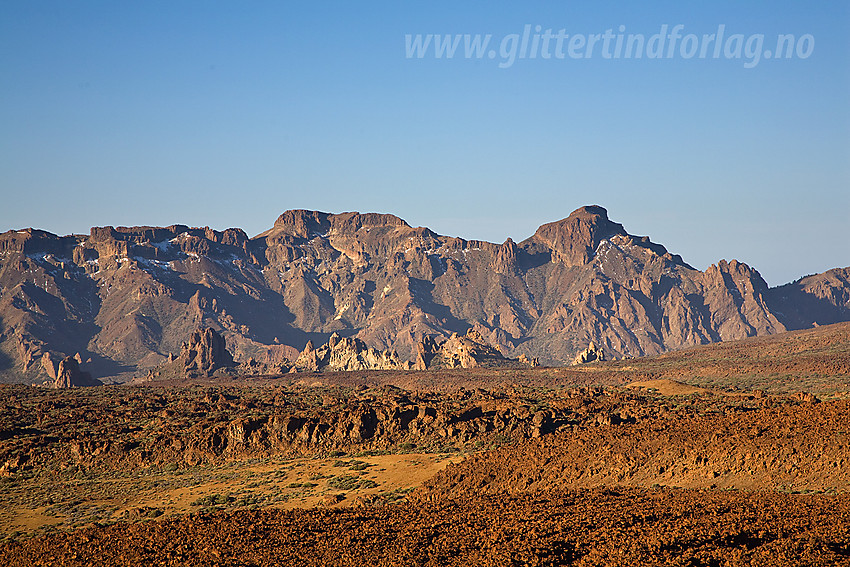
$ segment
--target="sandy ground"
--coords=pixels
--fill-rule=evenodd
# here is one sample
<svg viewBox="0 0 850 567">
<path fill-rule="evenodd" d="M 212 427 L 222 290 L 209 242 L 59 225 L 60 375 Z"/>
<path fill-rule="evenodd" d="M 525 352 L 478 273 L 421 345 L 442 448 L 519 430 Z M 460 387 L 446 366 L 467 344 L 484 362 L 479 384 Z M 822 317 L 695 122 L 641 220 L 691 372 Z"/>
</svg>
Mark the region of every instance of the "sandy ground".
<svg viewBox="0 0 850 567">
<path fill-rule="evenodd" d="M 125 518 L 132 520 L 189 513 L 201 510 L 236 509 L 263 507 L 287 509 L 321 506 L 346 506 L 376 498 L 396 501 L 450 464 L 463 458 L 459 455 L 407 453 L 384 455 L 328 458 L 265 459 L 170 471 L 152 471 L 134 478 L 115 479 L 105 475 L 81 481 L 76 487 L 65 483 L 61 486 L 19 486 L 19 490 L 30 491 L 32 497 L 25 505 L 4 503 L 0 508 L 0 531 L 7 533 L 35 531 L 50 526 L 65 527 L 86 525 L 94 521 L 93 514 L 80 513 L 79 505 L 52 506 L 57 491 L 76 494 L 87 511 L 104 511 L 97 520 L 101 522 Z M 347 488 L 335 487 L 332 481 L 341 477 L 348 481 Z"/>
</svg>

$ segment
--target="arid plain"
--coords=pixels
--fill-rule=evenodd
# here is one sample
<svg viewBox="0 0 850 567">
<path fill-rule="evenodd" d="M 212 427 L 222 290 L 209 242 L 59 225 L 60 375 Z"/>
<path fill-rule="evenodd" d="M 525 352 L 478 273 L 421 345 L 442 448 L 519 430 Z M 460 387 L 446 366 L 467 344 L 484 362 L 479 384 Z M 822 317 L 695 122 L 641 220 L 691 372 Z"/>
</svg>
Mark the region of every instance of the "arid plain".
<svg viewBox="0 0 850 567">
<path fill-rule="evenodd" d="M 850 324 L 838 324 L 773 336 L 698 347 L 654 357 L 562 368 L 513 368 L 321 373 L 207 380 L 56 390 L 4 385 L 2 479 L 4 502 L 0 523 L 6 536 L 0 552 L 9 565 L 171 564 L 194 565 L 340 564 L 480 565 L 738 565 L 833 565 L 850 563 L 850 479 L 847 378 L 850 371 Z"/>
</svg>

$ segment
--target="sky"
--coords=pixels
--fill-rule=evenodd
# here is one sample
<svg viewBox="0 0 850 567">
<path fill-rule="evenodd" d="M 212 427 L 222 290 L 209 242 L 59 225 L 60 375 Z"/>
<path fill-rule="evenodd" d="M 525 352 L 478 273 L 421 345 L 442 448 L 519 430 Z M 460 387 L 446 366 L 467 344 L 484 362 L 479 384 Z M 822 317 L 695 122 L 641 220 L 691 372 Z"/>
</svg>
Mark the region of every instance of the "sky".
<svg viewBox="0 0 850 567">
<path fill-rule="evenodd" d="M 303 2 L 75 1 L 4 0 L 0 5 L 0 231 L 35 226 L 58 234 L 87 233 L 92 225 L 181 225 L 243 228 L 251 237 L 269 228 L 282 211 L 295 208 L 392 213 L 442 234 L 498 242 L 529 238 L 540 224 L 561 219 L 582 205 L 599 204 L 632 234 L 647 235 L 701 270 L 721 259 L 737 259 L 757 268 L 770 285 L 780 285 L 804 275 L 850 265 L 850 4 L 843 1 L 806 2 L 663 2 L 483 1 Z M 454 55 L 414 49 L 417 33 L 462 38 Z M 485 50 L 465 56 L 462 36 L 492 36 Z M 790 52 L 768 58 L 780 34 L 792 34 Z M 631 58 L 615 45 L 631 36 L 643 36 L 643 48 L 633 39 Z M 722 48 L 713 56 L 719 27 L 723 29 Z"/>
</svg>

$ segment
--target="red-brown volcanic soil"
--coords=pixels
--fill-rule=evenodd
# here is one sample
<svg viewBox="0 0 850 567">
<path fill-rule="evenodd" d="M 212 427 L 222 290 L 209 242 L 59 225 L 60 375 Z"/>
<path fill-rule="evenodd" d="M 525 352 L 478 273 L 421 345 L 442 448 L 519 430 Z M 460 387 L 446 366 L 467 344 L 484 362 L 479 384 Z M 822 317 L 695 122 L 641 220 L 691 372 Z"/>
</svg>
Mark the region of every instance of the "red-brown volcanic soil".
<svg viewBox="0 0 850 567">
<path fill-rule="evenodd" d="M 668 486 L 672 487 L 796 491 L 850 491 L 850 400 L 813 403 L 806 402 L 778 404 L 772 399 L 765 399 L 766 408 L 730 407 L 687 417 L 677 414 L 592 428 L 577 427 L 511 446 L 470 456 L 461 463 L 449 466 L 426 484 L 432 490 L 429 496 L 511 492 L 533 489 L 566 489 L 605 486 Z M 626 405 L 618 414 L 598 414 L 598 419 L 618 423 L 630 416 Z"/>
<path fill-rule="evenodd" d="M 402 565 L 492 566 L 519 565 L 683 565 L 850 565 L 850 496 L 675 490 L 600 490 L 541 492 L 471 498 L 416 506 L 392 505 L 374 509 L 354 508 L 248 512 L 186 516 L 172 520 L 94 528 L 8 545 L 3 551 L 8 567 L 56 565 L 73 566 L 106 565 L 222 565 L 234 566 L 287 565 L 321 566 Z"/>
<path fill-rule="evenodd" d="M 477 454 L 446 468 L 404 503 L 287 511 L 267 509 L 184 515 L 138 523 L 95 524 L 75 531 L 53 533 L 0 545 L 0 555 L 8 565 L 500 565 L 850 565 L 850 495 L 848 491 L 847 434 L 850 400 L 817 402 L 810 396 L 752 398 L 748 403 L 707 401 L 697 398 L 639 398 L 607 395 L 583 396 L 574 391 L 562 401 L 579 416 L 590 407 L 587 417 L 564 429 L 503 448 Z"/>
</svg>

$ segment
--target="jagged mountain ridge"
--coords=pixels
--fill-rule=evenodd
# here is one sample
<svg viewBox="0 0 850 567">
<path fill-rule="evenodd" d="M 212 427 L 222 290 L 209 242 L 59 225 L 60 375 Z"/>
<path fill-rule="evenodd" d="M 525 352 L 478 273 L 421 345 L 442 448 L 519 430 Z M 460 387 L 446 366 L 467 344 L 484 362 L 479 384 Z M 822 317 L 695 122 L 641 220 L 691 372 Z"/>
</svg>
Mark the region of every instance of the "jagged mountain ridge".
<svg viewBox="0 0 850 567">
<path fill-rule="evenodd" d="M 320 345 L 334 332 L 361 339 L 370 347 L 396 350 L 402 359 L 413 360 L 422 336 L 446 337 L 472 328 L 507 355 L 537 357 L 544 364 L 565 364 L 593 341 L 611 357 L 636 356 L 689 346 L 850 319 L 850 269 L 838 269 L 771 290 L 756 271 L 743 263 L 722 261 L 702 273 L 648 238 L 630 235 L 599 206 L 586 206 L 557 222 L 545 224 L 525 241 L 498 244 L 439 235 L 426 228 L 412 227 L 394 215 L 293 210 L 284 212 L 269 230 L 251 239 L 240 228 L 221 231 L 177 225 L 166 227 L 95 227 L 89 235 L 59 236 L 32 228 L 0 234 L 0 372 L 6 381 L 45 381 L 40 361 L 46 351 L 57 357 L 80 353 L 84 368 L 96 377 L 124 376 L 161 363 L 199 326 L 221 329 L 237 361 L 250 357 L 270 362 L 296 358 L 309 339 Z"/>
</svg>

